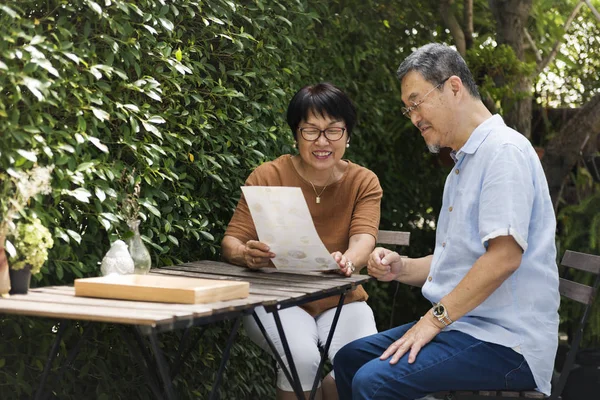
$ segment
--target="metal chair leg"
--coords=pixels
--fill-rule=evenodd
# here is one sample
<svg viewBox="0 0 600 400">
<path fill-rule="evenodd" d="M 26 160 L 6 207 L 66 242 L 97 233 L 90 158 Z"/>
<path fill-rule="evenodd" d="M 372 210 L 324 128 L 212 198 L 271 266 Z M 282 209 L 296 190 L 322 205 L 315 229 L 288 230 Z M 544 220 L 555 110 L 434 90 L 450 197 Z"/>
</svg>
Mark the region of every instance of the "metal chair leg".
<svg viewBox="0 0 600 400">
<path fill-rule="evenodd" d="M 59 346 L 61 342 L 67 327 L 69 324 L 67 320 L 61 320 L 59 323 L 59 329 L 56 336 L 47 359 L 42 375 L 38 388 L 35 394 L 35 400 L 42 400 L 44 396 L 43 390 L 47 380 L 49 372 L 52 366 L 52 364 L 58 353 Z"/>
</svg>

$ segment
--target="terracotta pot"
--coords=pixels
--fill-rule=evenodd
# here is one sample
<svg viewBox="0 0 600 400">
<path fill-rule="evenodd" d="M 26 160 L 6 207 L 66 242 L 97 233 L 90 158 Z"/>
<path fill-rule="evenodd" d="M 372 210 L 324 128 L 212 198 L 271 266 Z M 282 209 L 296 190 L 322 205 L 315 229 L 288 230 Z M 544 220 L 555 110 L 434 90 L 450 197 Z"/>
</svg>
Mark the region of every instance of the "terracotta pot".
<svg viewBox="0 0 600 400">
<path fill-rule="evenodd" d="M 11 288 L 9 273 L 9 267 L 7 258 L 4 246 L 5 239 L 2 235 L 0 238 L 0 296 L 7 296 Z"/>
<path fill-rule="evenodd" d="M 22 269 L 18 270 L 9 269 L 10 276 L 11 286 L 10 294 L 27 294 L 30 285 L 31 275 L 31 270 L 29 264 Z"/>
</svg>

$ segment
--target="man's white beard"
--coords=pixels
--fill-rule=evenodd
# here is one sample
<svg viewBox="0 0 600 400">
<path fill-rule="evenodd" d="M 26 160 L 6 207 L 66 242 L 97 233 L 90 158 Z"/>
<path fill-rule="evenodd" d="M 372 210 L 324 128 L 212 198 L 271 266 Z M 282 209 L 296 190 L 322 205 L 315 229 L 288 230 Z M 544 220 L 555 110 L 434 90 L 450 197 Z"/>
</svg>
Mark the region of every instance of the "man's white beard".
<svg viewBox="0 0 600 400">
<path fill-rule="evenodd" d="M 441 146 L 438 144 L 427 144 L 428 149 L 431 153 L 436 154 L 440 152 Z"/>
</svg>

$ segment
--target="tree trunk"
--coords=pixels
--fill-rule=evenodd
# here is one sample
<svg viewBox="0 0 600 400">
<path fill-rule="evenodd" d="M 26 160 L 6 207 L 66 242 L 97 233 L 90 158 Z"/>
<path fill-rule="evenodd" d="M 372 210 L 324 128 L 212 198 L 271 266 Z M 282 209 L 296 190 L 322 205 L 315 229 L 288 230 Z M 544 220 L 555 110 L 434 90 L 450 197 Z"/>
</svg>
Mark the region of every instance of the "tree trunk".
<svg viewBox="0 0 600 400">
<path fill-rule="evenodd" d="M 598 93 L 575 114 L 548 143 L 545 150 L 545 154 L 542 160 L 549 186 L 551 197 L 556 210 L 557 207 L 562 185 L 565 178 L 568 175 L 579 159 L 579 151 L 587 135 L 590 134 L 590 143 L 596 143 L 597 137 L 600 133 L 600 93 Z"/>
<path fill-rule="evenodd" d="M 441 0 L 439 4 L 439 8 L 441 17 L 445 25 L 448 29 L 453 38 L 458 52 L 465 58 L 467 48 L 466 45 L 465 35 L 457 19 L 452 10 L 452 5 L 454 2 L 454 0 Z"/>
<path fill-rule="evenodd" d="M 524 61 L 524 38 L 523 31 L 531 10 L 532 4 L 532 0 L 489 0 L 490 8 L 496 21 L 496 39 L 499 44 L 505 44 L 511 47 L 519 60 Z M 502 100 L 505 107 L 504 118 L 507 124 L 527 137 L 531 138 L 531 122 L 532 100 L 531 96 L 532 78 L 528 76 L 522 76 L 514 89 L 519 100 L 510 102 L 507 98 Z M 498 84 L 502 85 L 501 80 Z"/>
</svg>

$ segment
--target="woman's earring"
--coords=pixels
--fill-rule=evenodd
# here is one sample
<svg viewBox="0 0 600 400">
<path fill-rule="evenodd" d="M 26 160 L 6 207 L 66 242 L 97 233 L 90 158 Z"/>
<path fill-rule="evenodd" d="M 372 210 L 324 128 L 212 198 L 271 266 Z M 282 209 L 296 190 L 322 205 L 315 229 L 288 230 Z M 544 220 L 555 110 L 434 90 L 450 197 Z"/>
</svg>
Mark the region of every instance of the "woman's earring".
<svg viewBox="0 0 600 400">
<path fill-rule="evenodd" d="M 294 141 L 293 146 L 293 148 L 297 148 L 297 143 L 298 142 Z"/>
<path fill-rule="evenodd" d="M 350 146 L 349 142 L 346 143 L 346 148 L 349 148 Z"/>
</svg>

